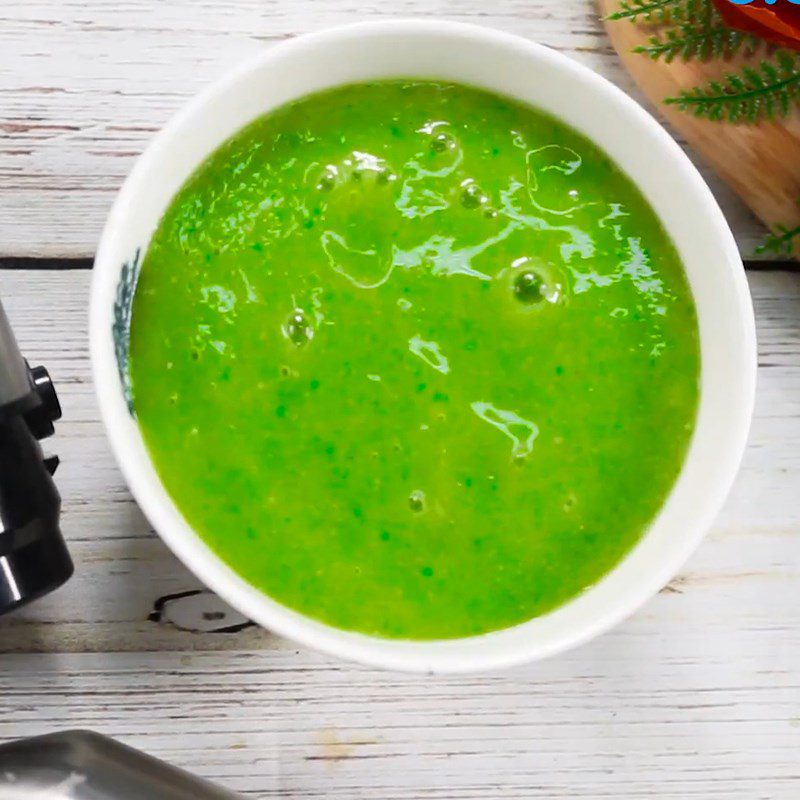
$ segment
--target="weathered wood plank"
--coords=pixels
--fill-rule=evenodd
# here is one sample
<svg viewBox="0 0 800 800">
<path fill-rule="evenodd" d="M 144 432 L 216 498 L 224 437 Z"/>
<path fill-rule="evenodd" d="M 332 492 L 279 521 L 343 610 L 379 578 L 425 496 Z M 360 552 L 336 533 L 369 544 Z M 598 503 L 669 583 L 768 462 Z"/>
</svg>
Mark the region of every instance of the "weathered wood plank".
<svg viewBox="0 0 800 800">
<path fill-rule="evenodd" d="M 800 791 L 800 603 L 800 495 L 800 274 L 761 271 L 750 274 L 760 334 L 760 386 L 751 442 L 735 491 L 713 531 L 677 579 L 632 618 L 599 640 L 548 661 L 493 675 L 436 678 L 380 673 L 324 658 L 251 627 L 236 633 L 209 633 L 218 624 L 242 622 L 205 594 L 162 610 L 161 622 L 147 620 L 159 597 L 200 587 L 155 537 L 127 493 L 106 445 L 91 387 L 86 340 L 87 270 L 51 272 L 0 271 L 0 292 L 26 356 L 51 368 L 66 413 L 50 446 L 64 458 L 57 477 L 64 500 L 63 526 L 79 569 L 74 579 L 56 594 L 0 622 L 0 740 L 78 726 L 96 729 L 254 797 L 305 800 L 316 797 L 370 800 L 513 800 L 691 798 L 707 800 L 796 800 Z"/>
<path fill-rule="evenodd" d="M 392 4 L 362 3 L 355 0 L 217 0 L 211 3 L 194 0 L 128 0 L 123 4 L 90 0 L 26 0 L 0 8 L 0 256 L 91 256 L 114 193 L 151 136 L 187 98 L 242 59 L 286 37 L 342 23 L 393 16 L 440 17 L 480 23 L 521 34 L 563 52 L 600 72 L 636 97 L 640 97 L 606 39 L 592 0 L 493 0 L 397 0 Z M 744 255 L 750 255 L 765 233 L 743 205 L 712 176 L 707 176 L 728 216 Z"/>
<path fill-rule="evenodd" d="M 492 676 L 433 678 L 389 674 L 342 666 L 305 652 L 198 654 L 69 654 L 50 657 L 12 656 L 0 663 L 0 739 L 43 732 L 67 725 L 98 729 L 211 779 L 261 798 L 333 798 L 371 800 L 513 800 L 689 798 L 708 800 L 796 800 L 799 784 L 796 759 L 800 743 L 800 680 L 785 655 L 799 644 L 797 628 L 784 632 L 782 645 L 769 647 L 760 633 L 744 629 L 719 637 L 708 631 L 686 637 L 686 620 L 656 635 L 639 619 L 616 634 L 548 662 Z"/>
</svg>

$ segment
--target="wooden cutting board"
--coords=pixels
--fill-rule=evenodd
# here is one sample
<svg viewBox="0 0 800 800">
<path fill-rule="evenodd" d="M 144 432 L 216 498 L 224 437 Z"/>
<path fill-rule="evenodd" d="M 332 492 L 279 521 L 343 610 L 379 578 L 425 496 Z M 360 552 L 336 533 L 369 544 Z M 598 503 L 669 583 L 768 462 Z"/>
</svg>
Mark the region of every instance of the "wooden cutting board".
<svg viewBox="0 0 800 800">
<path fill-rule="evenodd" d="M 727 60 L 717 59 L 704 63 L 697 61 L 685 62 L 677 58 L 670 63 L 652 60 L 646 55 L 632 52 L 635 47 L 645 44 L 659 28 L 650 23 L 621 20 L 605 22 L 610 38 L 623 63 L 641 90 L 657 109 L 657 113 L 682 135 L 692 148 L 702 156 L 762 221 L 771 227 L 781 224 L 791 228 L 800 224 L 800 111 L 795 107 L 786 119 L 752 124 L 697 119 L 692 114 L 663 103 L 664 98 L 719 78 L 729 71 L 737 71 L 743 64 L 760 61 L 764 54 L 763 50 L 746 56 L 735 56 Z M 597 0 L 603 18 L 619 9 L 619 0 Z M 794 255 L 800 257 L 800 247 L 796 247 Z"/>
</svg>

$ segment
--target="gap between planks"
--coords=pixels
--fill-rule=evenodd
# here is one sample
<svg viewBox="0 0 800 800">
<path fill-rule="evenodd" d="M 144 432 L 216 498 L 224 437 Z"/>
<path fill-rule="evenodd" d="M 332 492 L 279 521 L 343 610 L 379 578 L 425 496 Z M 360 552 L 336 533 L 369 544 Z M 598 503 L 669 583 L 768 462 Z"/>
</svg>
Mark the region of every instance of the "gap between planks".
<svg viewBox="0 0 800 800">
<path fill-rule="evenodd" d="M 74 270 L 90 270 L 93 266 L 93 258 L 72 258 L 13 256 L 0 257 L 0 270 L 51 270 L 55 271 Z M 800 262 L 793 260 L 746 260 L 742 261 L 746 270 L 769 270 L 789 272 L 800 271 Z"/>
</svg>

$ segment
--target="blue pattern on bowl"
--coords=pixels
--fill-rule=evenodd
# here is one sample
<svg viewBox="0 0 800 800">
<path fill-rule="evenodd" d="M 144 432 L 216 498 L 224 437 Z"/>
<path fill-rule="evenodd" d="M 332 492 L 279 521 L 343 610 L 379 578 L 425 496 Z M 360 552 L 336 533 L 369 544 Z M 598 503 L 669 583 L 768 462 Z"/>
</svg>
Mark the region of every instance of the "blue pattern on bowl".
<svg viewBox="0 0 800 800">
<path fill-rule="evenodd" d="M 130 333 L 130 324 L 133 300 L 140 267 L 141 248 L 137 248 L 132 259 L 122 265 L 113 308 L 113 321 L 111 330 L 122 392 L 130 414 L 135 419 L 129 365 Z"/>
</svg>

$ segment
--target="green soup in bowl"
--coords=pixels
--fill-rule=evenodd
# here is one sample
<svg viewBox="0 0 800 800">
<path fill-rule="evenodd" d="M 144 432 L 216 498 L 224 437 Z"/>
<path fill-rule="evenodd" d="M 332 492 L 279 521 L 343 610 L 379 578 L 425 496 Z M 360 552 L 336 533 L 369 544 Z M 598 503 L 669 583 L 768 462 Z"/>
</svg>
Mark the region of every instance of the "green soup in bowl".
<svg viewBox="0 0 800 800">
<path fill-rule="evenodd" d="M 689 161 L 652 120 L 617 89 L 558 55 L 511 36 L 449 23 L 399 22 L 351 27 L 285 43 L 209 89 L 175 119 L 148 150 L 121 192 L 98 251 L 92 299 L 92 353 L 100 402 L 114 449 L 134 493 L 166 543 L 210 586 L 255 621 L 314 646 L 374 664 L 413 669 L 462 670 L 513 663 L 573 646 L 621 619 L 671 576 L 708 526 L 729 487 L 744 445 L 753 394 L 754 340 L 749 299 L 735 247 L 718 209 Z"/>
<path fill-rule="evenodd" d="M 694 304 L 676 251 L 641 193 L 597 147 L 562 123 L 520 103 L 461 85 L 427 81 L 381 81 L 331 89 L 277 109 L 234 136 L 203 164 L 176 196 L 154 234 L 140 272 L 131 325 L 131 369 L 134 409 L 165 488 L 206 543 L 250 583 L 287 605 L 336 626 L 382 636 L 418 639 L 470 636 L 513 625 L 555 607 L 599 579 L 638 540 L 677 478 L 693 427 L 699 387 L 699 346 Z"/>
</svg>

